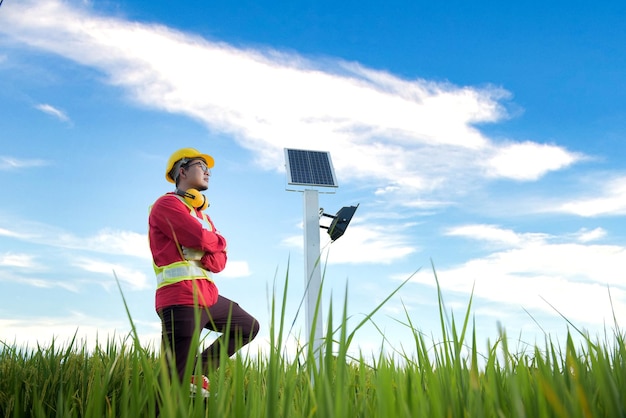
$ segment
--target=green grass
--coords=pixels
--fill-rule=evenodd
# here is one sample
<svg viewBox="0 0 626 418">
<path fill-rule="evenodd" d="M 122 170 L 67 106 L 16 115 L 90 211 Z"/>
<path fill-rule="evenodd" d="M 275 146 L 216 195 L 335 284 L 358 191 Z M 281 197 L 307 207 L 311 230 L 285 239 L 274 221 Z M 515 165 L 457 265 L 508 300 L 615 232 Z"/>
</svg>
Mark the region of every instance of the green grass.
<svg viewBox="0 0 626 418">
<path fill-rule="evenodd" d="M 75 340 L 64 346 L 51 345 L 34 349 L 20 348 L 0 341 L 0 417 L 106 417 L 127 418 L 154 417 L 157 402 L 163 417 L 455 417 L 626 417 L 626 346 L 623 333 L 616 329 L 601 342 L 583 336 L 583 344 L 576 345 L 571 334 L 562 348 L 547 336 L 543 345 L 528 348 L 522 352 L 511 351 L 505 331 L 501 330 L 499 339 L 483 351 L 478 349 L 471 314 L 471 297 L 462 323 L 449 318 L 440 291 L 439 300 L 442 341 L 429 344 L 407 313 L 403 321 L 414 342 L 411 352 L 386 350 L 393 353 L 372 358 L 349 356 L 352 340 L 359 331 L 392 296 L 394 292 L 355 327 L 349 330 L 345 298 L 341 318 L 333 317 L 332 300 L 327 315 L 325 342 L 320 353 L 313 353 L 311 346 L 304 345 L 290 358 L 283 354 L 285 334 L 285 301 L 272 300 L 269 351 L 253 356 L 237 355 L 222 362 L 223 366 L 210 374 L 212 395 L 206 402 L 190 398 L 187 386 L 168 379 L 167 366 L 158 351 L 141 347 L 134 332 L 120 344 L 108 341 L 89 353 Z"/>
</svg>

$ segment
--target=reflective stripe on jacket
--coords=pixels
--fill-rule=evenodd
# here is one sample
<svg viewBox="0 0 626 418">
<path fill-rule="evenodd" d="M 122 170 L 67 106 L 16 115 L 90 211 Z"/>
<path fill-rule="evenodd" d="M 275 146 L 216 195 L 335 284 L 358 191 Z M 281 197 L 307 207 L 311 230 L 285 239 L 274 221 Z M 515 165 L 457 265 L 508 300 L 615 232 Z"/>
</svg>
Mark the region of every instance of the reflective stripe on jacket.
<svg viewBox="0 0 626 418">
<path fill-rule="evenodd" d="M 186 260 L 159 267 L 153 264 L 157 282 L 157 289 L 175 283 L 186 280 L 205 279 L 213 281 L 211 273 L 202 267 L 199 261 L 190 261 Z"/>
</svg>

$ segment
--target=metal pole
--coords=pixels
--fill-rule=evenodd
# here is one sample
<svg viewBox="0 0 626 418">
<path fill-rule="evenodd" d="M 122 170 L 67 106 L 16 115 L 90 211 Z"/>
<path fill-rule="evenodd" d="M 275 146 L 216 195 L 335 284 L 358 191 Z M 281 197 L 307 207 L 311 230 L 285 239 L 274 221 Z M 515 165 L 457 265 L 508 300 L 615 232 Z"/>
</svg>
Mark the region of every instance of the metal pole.
<svg viewBox="0 0 626 418">
<path fill-rule="evenodd" d="M 304 190 L 304 233 L 305 277 L 306 305 L 307 309 L 306 313 L 307 335 L 313 330 L 314 339 L 312 342 L 316 360 L 320 358 L 321 345 L 323 337 L 322 304 L 320 299 L 318 309 L 317 318 L 314 318 L 316 307 L 321 289 L 320 242 L 319 207 L 317 190 Z"/>
</svg>

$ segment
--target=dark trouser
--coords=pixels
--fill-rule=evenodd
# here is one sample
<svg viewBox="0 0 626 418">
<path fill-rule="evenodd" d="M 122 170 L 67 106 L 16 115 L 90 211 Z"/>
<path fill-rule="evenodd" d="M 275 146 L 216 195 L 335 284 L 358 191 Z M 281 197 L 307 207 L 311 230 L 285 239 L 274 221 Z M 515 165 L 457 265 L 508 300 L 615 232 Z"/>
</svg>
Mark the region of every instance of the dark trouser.
<svg viewBox="0 0 626 418">
<path fill-rule="evenodd" d="M 219 368 L 220 354 L 223 345 L 226 344 L 226 353 L 230 358 L 238 349 L 252 341 L 259 331 L 259 325 L 255 318 L 242 309 L 238 304 L 219 295 L 217 303 L 209 308 L 196 308 L 192 306 L 173 306 L 162 309 L 159 313 L 162 323 L 163 347 L 166 351 L 168 362 L 175 361 L 179 378 L 183 378 L 188 359 L 196 359 L 195 353 L 190 353 L 194 331 L 198 337 L 202 328 L 222 333 L 208 348 L 200 354 L 202 370 L 205 375 L 209 369 Z"/>
</svg>

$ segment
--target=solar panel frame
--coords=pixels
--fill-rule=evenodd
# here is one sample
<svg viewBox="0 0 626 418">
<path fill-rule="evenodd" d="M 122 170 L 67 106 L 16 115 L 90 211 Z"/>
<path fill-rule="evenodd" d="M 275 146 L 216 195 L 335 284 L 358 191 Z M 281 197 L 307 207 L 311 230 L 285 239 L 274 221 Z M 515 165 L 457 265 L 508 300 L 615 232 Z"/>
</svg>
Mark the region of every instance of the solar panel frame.
<svg viewBox="0 0 626 418">
<path fill-rule="evenodd" d="M 287 182 L 291 185 L 321 187 L 330 187 L 337 188 L 338 186 L 329 151 L 317 151 L 285 148 L 285 155 L 287 178 Z"/>
</svg>

